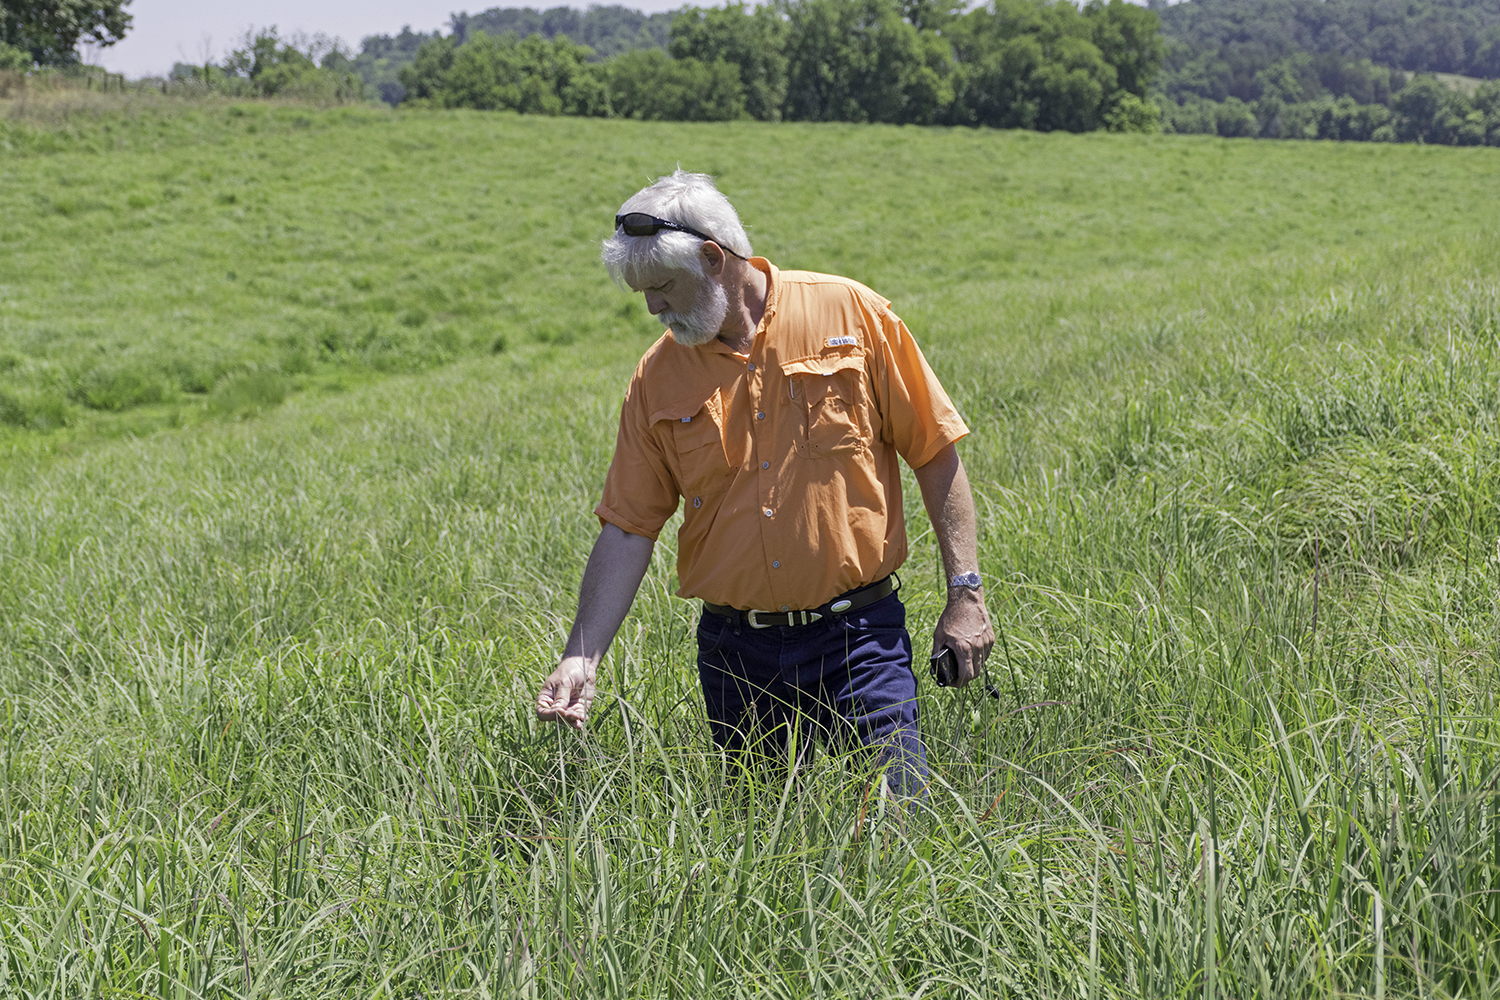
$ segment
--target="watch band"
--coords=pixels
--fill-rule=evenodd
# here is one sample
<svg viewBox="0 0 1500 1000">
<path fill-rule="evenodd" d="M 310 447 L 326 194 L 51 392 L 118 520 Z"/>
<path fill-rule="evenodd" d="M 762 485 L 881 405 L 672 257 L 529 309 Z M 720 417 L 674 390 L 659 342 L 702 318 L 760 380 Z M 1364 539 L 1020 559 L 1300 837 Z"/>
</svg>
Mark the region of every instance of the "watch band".
<svg viewBox="0 0 1500 1000">
<path fill-rule="evenodd" d="M 971 571 L 951 577 L 948 582 L 949 589 L 960 587 L 965 587 L 971 589 L 979 589 L 982 585 L 982 579 L 979 572 Z"/>
</svg>

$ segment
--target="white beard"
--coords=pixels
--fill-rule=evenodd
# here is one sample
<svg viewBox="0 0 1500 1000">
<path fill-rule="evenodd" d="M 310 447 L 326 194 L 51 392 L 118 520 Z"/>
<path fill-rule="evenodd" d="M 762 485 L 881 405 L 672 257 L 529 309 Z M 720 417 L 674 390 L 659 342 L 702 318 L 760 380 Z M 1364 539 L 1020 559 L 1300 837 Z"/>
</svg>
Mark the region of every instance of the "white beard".
<svg viewBox="0 0 1500 1000">
<path fill-rule="evenodd" d="M 696 347 L 708 343 L 717 337 L 724 324 L 729 308 L 727 292 L 721 283 L 705 277 L 689 310 L 684 313 L 664 311 L 657 317 L 664 326 L 669 327 L 674 340 L 683 346 Z"/>
</svg>

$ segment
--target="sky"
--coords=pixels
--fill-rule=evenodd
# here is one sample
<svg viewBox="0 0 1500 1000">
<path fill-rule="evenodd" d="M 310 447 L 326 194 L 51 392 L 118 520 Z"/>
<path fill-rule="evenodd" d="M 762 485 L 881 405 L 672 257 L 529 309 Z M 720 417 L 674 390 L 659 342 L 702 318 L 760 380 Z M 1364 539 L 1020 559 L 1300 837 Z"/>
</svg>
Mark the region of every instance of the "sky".
<svg viewBox="0 0 1500 1000">
<path fill-rule="evenodd" d="M 341 38 L 356 51 L 364 35 L 396 33 L 407 23 L 416 31 L 446 30 L 449 15 L 457 9 L 475 13 L 496 6 L 532 6 L 542 9 L 566 4 L 568 0 L 533 0 L 529 3 L 499 0 L 475 0 L 471 3 L 421 0 L 231 0 L 133 0 L 126 8 L 135 21 L 123 41 L 113 46 L 84 54 L 89 61 L 131 78 L 168 73 L 175 62 L 203 62 L 205 53 L 216 59 L 232 49 L 250 27 L 277 26 L 283 36 L 298 32 L 320 33 Z M 679 8 L 684 0 L 614 0 L 628 7 L 650 12 Z"/>
</svg>

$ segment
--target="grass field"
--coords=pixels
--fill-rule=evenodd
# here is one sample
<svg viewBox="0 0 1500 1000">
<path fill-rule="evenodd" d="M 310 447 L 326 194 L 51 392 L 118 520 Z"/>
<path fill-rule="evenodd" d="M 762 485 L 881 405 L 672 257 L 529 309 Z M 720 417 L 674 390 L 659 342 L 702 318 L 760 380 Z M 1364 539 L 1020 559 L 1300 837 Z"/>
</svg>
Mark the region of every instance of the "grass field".
<svg viewBox="0 0 1500 1000">
<path fill-rule="evenodd" d="M 1497 150 L 831 126 L 661 125 L 470 114 L 166 104 L 72 109 L 0 126 L 0 600 L 0 996 L 1488 997 L 1500 994 L 1500 764 L 1495 697 L 1500 555 L 1500 155 Z M 855 765 L 828 756 L 798 785 L 727 793 L 711 755 L 691 664 L 692 605 L 672 598 L 672 546 L 664 543 L 604 672 L 604 693 L 586 737 L 535 724 L 530 703 L 567 630 L 625 378 L 659 327 L 597 265 L 597 244 L 622 198 L 676 164 L 717 173 L 762 252 L 781 265 L 847 273 L 893 298 L 975 431 L 962 447 L 981 506 L 981 562 L 1002 643 L 989 667 L 999 695 L 922 690 L 936 784 L 929 817 L 881 800 Z M 940 605 L 934 542 L 913 506 L 914 557 L 902 576 L 919 648 Z"/>
</svg>

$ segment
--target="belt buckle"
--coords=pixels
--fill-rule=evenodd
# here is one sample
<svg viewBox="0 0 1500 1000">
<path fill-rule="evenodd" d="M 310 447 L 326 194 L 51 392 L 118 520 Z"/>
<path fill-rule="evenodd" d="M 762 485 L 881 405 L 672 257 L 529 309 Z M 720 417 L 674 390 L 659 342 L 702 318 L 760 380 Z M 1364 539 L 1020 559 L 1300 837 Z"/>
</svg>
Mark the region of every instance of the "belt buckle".
<svg viewBox="0 0 1500 1000">
<path fill-rule="evenodd" d="M 784 624 L 789 627 L 799 625 L 806 625 L 821 620 L 823 616 L 815 611 L 769 612 L 763 612 L 755 610 L 746 611 L 746 617 L 751 627 L 755 629 L 765 629 L 782 622 L 771 622 L 761 623 L 757 617 L 758 614 L 765 614 L 784 619 Z"/>
</svg>

